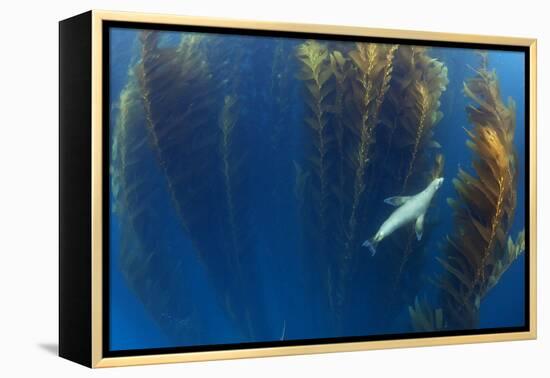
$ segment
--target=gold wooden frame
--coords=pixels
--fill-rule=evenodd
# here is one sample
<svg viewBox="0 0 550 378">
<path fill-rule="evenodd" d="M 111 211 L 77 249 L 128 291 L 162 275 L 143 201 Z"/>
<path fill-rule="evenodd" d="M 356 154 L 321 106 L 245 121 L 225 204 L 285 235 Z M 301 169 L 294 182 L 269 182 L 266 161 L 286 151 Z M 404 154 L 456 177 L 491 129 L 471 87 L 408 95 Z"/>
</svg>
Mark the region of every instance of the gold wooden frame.
<svg viewBox="0 0 550 378">
<path fill-rule="evenodd" d="M 536 282 L 536 191 L 537 187 L 536 172 L 536 39 L 410 31 L 343 26 L 264 22 L 196 17 L 102 11 L 92 11 L 92 191 L 92 367 L 105 367 L 196 361 L 305 354 L 423 346 L 536 339 L 536 331 Z M 530 330 L 525 332 L 454 336 L 345 343 L 214 351 L 103 358 L 102 353 L 102 213 L 102 42 L 102 21 L 123 21 L 175 25 L 208 26 L 260 30 L 300 32 L 355 36 L 364 36 L 465 43 L 495 44 L 528 47 L 530 57 L 530 98 L 529 107 L 530 133 L 529 137 L 530 185 L 529 251 L 530 285 Z"/>
</svg>

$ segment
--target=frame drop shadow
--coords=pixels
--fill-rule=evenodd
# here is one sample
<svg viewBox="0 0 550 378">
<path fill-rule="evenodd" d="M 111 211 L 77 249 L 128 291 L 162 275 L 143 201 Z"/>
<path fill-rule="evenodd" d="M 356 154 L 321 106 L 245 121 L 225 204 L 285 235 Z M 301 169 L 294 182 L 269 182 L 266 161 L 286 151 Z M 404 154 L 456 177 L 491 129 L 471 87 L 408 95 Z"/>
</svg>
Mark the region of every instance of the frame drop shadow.
<svg viewBox="0 0 550 378">
<path fill-rule="evenodd" d="M 56 356 L 58 355 L 59 348 L 57 343 L 40 343 L 36 345 L 41 349 L 47 352 Z"/>
</svg>

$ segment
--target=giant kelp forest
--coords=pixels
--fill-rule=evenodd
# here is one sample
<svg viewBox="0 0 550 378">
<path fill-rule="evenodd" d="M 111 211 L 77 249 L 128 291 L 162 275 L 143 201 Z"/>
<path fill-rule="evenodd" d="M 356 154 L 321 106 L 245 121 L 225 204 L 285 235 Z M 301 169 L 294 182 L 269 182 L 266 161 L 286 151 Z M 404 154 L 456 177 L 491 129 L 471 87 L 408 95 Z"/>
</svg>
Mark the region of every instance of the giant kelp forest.
<svg viewBox="0 0 550 378">
<path fill-rule="evenodd" d="M 124 87 L 112 98 L 111 135 L 111 207 L 118 224 L 118 236 L 112 239 L 112 248 L 118 250 L 117 261 L 128 285 L 154 321 L 176 345 L 276 340 L 477 328 L 486 296 L 525 249 L 525 232 L 511 232 L 516 213 L 519 161 L 514 140 L 517 114 L 513 100 L 503 102 L 498 79 L 486 53 L 469 51 L 477 65 L 460 68 L 466 75 L 461 93 L 468 105 L 452 111 L 467 116 L 467 124 L 445 123 L 442 102 L 448 91 L 450 70 L 432 48 L 408 45 L 247 37 L 226 35 L 137 31 L 130 64 L 124 66 Z M 433 203 L 426 215 L 422 240 L 417 240 L 413 224 L 400 228 L 378 245 L 374 257 L 360 244 L 373 235 L 392 210 L 383 200 L 388 197 L 417 194 L 437 177 L 445 177 L 451 197 Z M 451 126 L 469 150 L 458 166 L 448 166 L 450 150 L 439 139 Z M 215 331 L 223 325 L 233 329 L 228 335 Z"/>
</svg>

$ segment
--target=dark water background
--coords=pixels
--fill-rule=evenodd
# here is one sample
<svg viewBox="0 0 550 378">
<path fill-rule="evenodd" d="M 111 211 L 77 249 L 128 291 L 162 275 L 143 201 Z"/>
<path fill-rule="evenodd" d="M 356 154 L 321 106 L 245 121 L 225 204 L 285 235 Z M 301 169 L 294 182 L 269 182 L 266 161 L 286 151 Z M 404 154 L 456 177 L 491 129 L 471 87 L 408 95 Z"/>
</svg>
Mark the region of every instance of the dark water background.
<svg viewBox="0 0 550 378">
<path fill-rule="evenodd" d="M 263 173 L 250 183 L 247 196 L 253 209 L 255 258 L 250 267 L 257 273 L 258 280 L 255 290 L 258 300 L 256 305 L 264 310 L 267 326 L 255 341 L 265 341 L 330 337 L 349 335 L 354 336 L 410 332 L 410 323 L 406 305 L 391 323 L 382 325 L 377 319 L 383 317 L 384 306 L 378 306 L 385 298 L 377 298 L 375 274 L 360 281 L 353 290 L 369 292 L 368 301 L 356 304 L 356 316 L 350 316 L 345 328 L 335 333 L 327 316 L 328 309 L 323 307 L 321 290 L 308 282 L 308 277 L 315 274 L 302 256 L 315 251 L 297 251 L 300 244 L 300 224 L 295 201 L 287 198 L 294 185 L 293 160 L 299 159 L 303 149 L 303 103 L 294 100 L 288 112 L 289 131 L 278 155 L 265 155 L 267 135 L 274 113 L 259 111 L 253 102 L 262 96 L 256 88 L 266 88 L 272 79 L 272 49 L 281 44 L 289 51 L 288 64 L 292 70 L 298 70 L 293 50 L 302 40 L 262 37 L 235 37 L 233 42 L 239 47 L 240 38 L 248 48 L 256 45 L 257 51 L 253 60 L 245 60 L 242 66 L 242 96 L 246 105 L 242 115 L 248 121 L 249 135 L 248 155 L 257 166 L 254 171 Z M 471 171 L 471 151 L 467 148 L 464 127 L 470 127 L 464 110 L 469 101 L 462 93 L 463 82 L 474 74 L 467 66 L 477 67 L 479 60 L 473 50 L 433 47 L 429 54 L 443 61 L 448 67 L 449 84 L 441 99 L 441 107 L 444 117 L 435 130 L 435 138 L 441 145 L 446 160 L 443 177 L 447 180 L 432 202 L 440 220 L 429 236 L 427 249 L 435 256 L 438 246 L 453 229 L 452 213 L 446 202 L 446 197 L 457 197 L 451 182 L 460 167 Z M 120 226 L 118 217 L 113 212 L 111 216 L 110 247 L 110 350 L 120 350 L 195 345 L 199 339 L 191 336 L 186 341 L 165 333 L 142 301 L 127 285 L 120 266 Z M 165 252 L 167 262 L 175 249 L 182 258 L 182 280 L 192 283 L 194 301 L 204 324 L 200 343 L 217 344 L 243 342 L 242 337 L 224 311 L 203 266 L 199 263 L 190 241 L 182 234 L 168 195 L 153 204 L 166 222 L 154 225 L 151 235 L 168 235 L 173 248 Z M 515 144 L 519 155 L 518 204 L 511 235 L 515 236 L 525 225 L 525 143 L 524 54 L 517 52 L 489 51 L 489 66 L 497 71 L 503 98 L 514 97 L 517 107 Z M 520 326 L 524 324 L 524 256 L 520 256 L 482 302 L 480 316 L 480 328 Z M 126 83 L 129 67 L 136 62 L 139 50 L 138 31 L 129 29 L 112 29 L 110 36 L 110 84 L 113 119 L 120 92 Z M 376 230 L 393 209 L 379 205 L 381 199 L 373 198 L 372 230 Z M 423 269 L 423 276 L 433 276 L 442 270 L 435 259 L 428 259 Z M 164 183 L 159 170 L 153 167 L 147 177 L 161 187 Z M 294 79 L 288 92 L 289 97 L 299 99 L 301 83 Z M 376 257 L 366 261 L 365 275 L 376 271 Z M 430 296 L 436 295 L 436 289 L 429 284 L 423 286 L 420 294 Z M 185 292 L 175 286 L 169 296 L 186 296 Z M 179 38 L 179 33 L 167 33 L 166 44 Z M 383 199 L 400 193 L 380 193 Z M 143 157 L 154 162 L 154 155 Z M 361 235 L 363 240 L 373 235 Z"/>
</svg>

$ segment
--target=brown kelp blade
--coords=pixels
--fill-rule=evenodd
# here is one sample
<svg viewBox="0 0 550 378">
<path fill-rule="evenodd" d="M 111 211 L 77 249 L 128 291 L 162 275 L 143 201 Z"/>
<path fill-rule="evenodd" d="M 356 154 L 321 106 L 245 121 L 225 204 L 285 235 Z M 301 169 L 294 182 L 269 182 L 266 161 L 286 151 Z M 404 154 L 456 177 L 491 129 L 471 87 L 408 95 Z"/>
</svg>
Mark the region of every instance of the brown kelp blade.
<svg viewBox="0 0 550 378">
<path fill-rule="evenodd" d="M 139 83 L 150 141 L 166 182 L 169 194 L 183 231 L 191 241 L 215 288 L 221 304 L 231 319 L 246 337 L 251 338 L 261 326 L 262 316 L 255 313 L 253 306 L 254 296 L 253 271 L 243 271 L 241 262 L 251 252 L 241 247 L 247 239 L 239 230 L 247 228 L 240 226 L 241 201 L 235 199 L 239 194 L 241 175 L 237 171 L 242 165 L 242 156 L 235 155 L 234 138 L 238 123 L 238 116 L 234 106 L 227 106 L 236 99 L 229 92 L 234 90 L 238 77 L 229 75 L 233 80 L 221 80 L 210 65 L 216 65 L 217 70 L 239 65 L 230 63 L 239 54 L 230 54 L 231 46 L 221 43 L 217 37 L 190 33 L 184 34 L 178 46 L 167 46 L 159 43 L 163 33 L 146 31 L 141 34 L 141 59 L 135 68 Z M 229 276 L 227 272 L 238 272 Z"/>
<path fill-rule="evenodd" d="M 163 226 L 165 214 L 160 211 L 159 207 L 165 197 L 165 188 L 149 178 L 160 174 L 153 152 L 150 148 L 149 138 L 139 85 L 134 73 L 130 72 L 127 85 L 121 92 L 113 127 L 110 174 L 112 191 L 114 199 L 112 209 L 120 228 L 120 235 L 117 246 L 120 251 L 118 264 L 130 288 L 143 304 L 146 310 L 172 342 L 191 343 L 201 342 L 202 329 L 206 326 L 201 319 L 200 310 L 196 305 L 192 283 L 187 280 L 183 268 L 190 261 L 183 256 L 171 254 L 172 235 L 167 233 Z M 185 294 L 177 297 L 168 295 L 176 286 Z"/>
<path fill-rule="evenodd" d="M 511 100 L 507 106 L 502 102 L 496 72 L 488 70 L 486 57 L 479 68 L 474 71 L 475 75 L 464 84 L 464 93 L 473 102 L 466 109 L 472 128 L 466 132 L 469 139 L 467 143 L 473 154 L 473 175 L 461 170 L 453 182 L 458 198 L 452 201 L 455 223 L 455 232 L 449 236 L 444 256 L 440 260 L 446 273 L 438 280 L 443 291 L 444 310 L 448 314 L 453 327 L 470 328 L 477 326 L 479 307 L 484 296 L 498 281 L 500 277 L 511 263 L 521 252 L 521 234 L 517 248 L 508 237 L 516 209 L 517 171 L 517 162 L 513 136 L 515 125 L 515 106 Z"/>
</svg>

